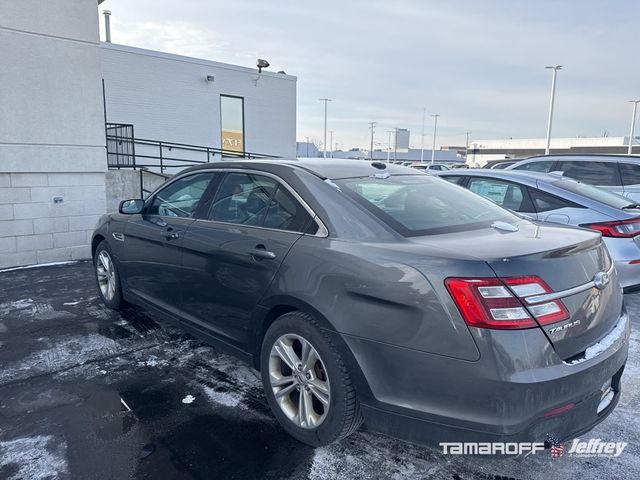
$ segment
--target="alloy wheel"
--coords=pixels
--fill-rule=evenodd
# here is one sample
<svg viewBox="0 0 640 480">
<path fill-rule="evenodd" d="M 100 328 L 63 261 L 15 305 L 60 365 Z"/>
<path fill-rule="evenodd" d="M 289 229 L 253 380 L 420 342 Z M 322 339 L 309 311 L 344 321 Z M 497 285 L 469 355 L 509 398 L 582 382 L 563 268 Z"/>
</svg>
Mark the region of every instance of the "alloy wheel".
<svg viewBox="0 0 640 480">
<path fill-rule="evenodd" d="M 116 285 L 115 270 L 112 259 L 107 251 L 103 250 L 98 255 L 96 261 L 96 271 L 99 287 L 103 297 L 107 300 L 111 300 L 114 298 L 116 290 Z"/>
<path fill-rule="evenodd" d="M 312 429 L 318 427 L 325 419 L 329 410 L 330 402 L 330 385 L 325 366 L 317 351 L 309 341 L 297 334 L 285 334 L 277 339 L 271 349 L 269 361 L 269 376 L 271 387 L 277 403 L 285 415 L 296 425 L 305 429 Z"/>
</svg>

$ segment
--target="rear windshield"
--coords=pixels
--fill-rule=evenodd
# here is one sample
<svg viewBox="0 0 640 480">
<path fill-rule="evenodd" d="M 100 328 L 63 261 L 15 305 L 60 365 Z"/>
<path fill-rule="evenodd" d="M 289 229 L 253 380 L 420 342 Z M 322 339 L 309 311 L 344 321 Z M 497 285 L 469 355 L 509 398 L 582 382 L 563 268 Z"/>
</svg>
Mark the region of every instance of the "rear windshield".
<svg viewBox="0 0 640 480">
<path fill-rule="evenodd" d="M 552 185 L 572 193 L 578 194 L 587 198 L 615 208 L 622 208 L 628 206 L 634 202 L 628 198 L 622 196 L 611 192 L 607 190 L 583 183 L 569 180 L 560 180 L 552 183 Z"/>
<path fill-rule="evenodd" d="M 498 220 L 514 223 L 522 219 L 490 201 L 465 189 L 439 178 L 423 175 L 403 175 L 384 178 L 369 177 L 344 179 L 335 181 L 343 191 L 387 224 L 404 236 L 412 236 L 447 233 L 471 230 L 487 227 Z"/>
</svg>

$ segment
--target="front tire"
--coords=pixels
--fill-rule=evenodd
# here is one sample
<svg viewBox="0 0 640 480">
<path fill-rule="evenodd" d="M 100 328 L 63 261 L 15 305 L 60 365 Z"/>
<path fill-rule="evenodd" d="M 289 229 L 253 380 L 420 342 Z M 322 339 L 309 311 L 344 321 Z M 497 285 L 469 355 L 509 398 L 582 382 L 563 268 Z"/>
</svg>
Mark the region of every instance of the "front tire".
<svg viewBox="0 0 640 480">
<path fill-rule="evenodd" d="M 336 348 L 308 314 L 301 312 L 290 312 L 278 318 L 269 328 L 264 338 L 261 353 L 261 372 L 264 389 L 272 411 L 283 428 L 296 439 L 312 446 L 320 446 L 330 444 L 355 432 L 363 422 L 354 387 L 344 364 Z"/>
<path fill-rule="evenodd" d="M 124 305 L 121 292 L 121 286 L 118 269 L 108 245 L 106 241 L 101 241 L 96 250 L 94 256 L 94 268 L 98 290 L 103 301 L 106 306 L 111 309 L 117 310 L 121 309 Z"/>
</svg>

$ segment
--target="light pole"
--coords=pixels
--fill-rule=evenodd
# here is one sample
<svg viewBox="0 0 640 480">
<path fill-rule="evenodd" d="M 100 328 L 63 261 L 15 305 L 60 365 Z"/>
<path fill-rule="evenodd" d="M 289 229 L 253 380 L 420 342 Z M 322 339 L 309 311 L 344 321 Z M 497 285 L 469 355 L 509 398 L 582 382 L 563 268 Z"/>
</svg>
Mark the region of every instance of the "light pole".
<svg viewBox="0 0 640 480">
<path fill-rule="evenodd" d="M 395 135 L 394 138 L 394 162 L 397 161 L 397 139 L 398 127 L 395 127 L 394 130 Z"/>
<path fill-rule="evenodd" d="M 423 163 L 424 159 L 424 144 L 425 128 L 425 124 L 426 108 L 423 108 L 422 124 L 421 139 L 421 150 L 420 163 Z"/>
<path fill-rule="evenodd" d="M 472 132 L 467 131 L 466 133 L 465 131 L 466 136 L 465 151 L 465 161 L 466 163 L 468 149 L 469 141 L 469 136 Z"/>
<path fill-rule="evenodd" d="M 310 140 L 308 136 L 306 138 L 306 156 L 308 159 L 309 155 L 309 142 Z"/>
<path fill-rule="evenodd" d="M 371 131 L 370 140 L 370 160 L 373 160 L 373 147 L 374 133 L 376 124 L 377 123 L 372 121 L 368 123 L 369 127 Z"/>
<path fill-rule="evenodd" d="M 550 145 L 553 113 L 555 96 L 556 80 L 557 72 L 562 69 L 563 65 L 556 65 L 554 66 L 546 66 L 543 68 L 552 70 L 552 76 L 551 93 L 550 100 L 548 121 L 546 142 L 545 155 L 549 155 L 550 151 Z"/>
<path fill-rule="evenodd" d="M 433 144 L 431 156 L 431 162 L 432 166 L 434 164 L 435 156 L 436 141 L 437 127 L 437 123 L 438 117 L 441 115 L 437 114 L 433 114 L 430 116 L 434 117 L 434 123 L 433 140 Z"/>
<path fill-rule="evenodd" d="M 323 157 L 326 158 L 327 148 L 327 108 L 328 102 L 332 101 L 332 99 L 326 98 L 322 98 L 318 100 L 325 102 L 324 103 L 324 134 L 323 153 Z"/>
<path fill-rule="evenodd" d="M 628 154 L 631 155 L 632 153 L 634 138 L 635 125 L 637 109 L 638 103 L 640 103 L 640 100 L 631 100 L 629 102 L 634 104 L 633 109 L 630 134 L 628 149 Z"/>
<path fill-rule="evenodd" d="M 391 144 L 391 134 L 394 133 L 394 130 L 389 130 L 387 131 L 388 135 L 388 139 L 387 158 L 387 162 L 388 164 L 390 160 Z"/>
<path fill-rule="evenodd" d="M 330 139 L 329 146 L 331 150 L 330 151 L 330 157 L 333 158 L 333 131 L 330 131 Z"/>
</svg>

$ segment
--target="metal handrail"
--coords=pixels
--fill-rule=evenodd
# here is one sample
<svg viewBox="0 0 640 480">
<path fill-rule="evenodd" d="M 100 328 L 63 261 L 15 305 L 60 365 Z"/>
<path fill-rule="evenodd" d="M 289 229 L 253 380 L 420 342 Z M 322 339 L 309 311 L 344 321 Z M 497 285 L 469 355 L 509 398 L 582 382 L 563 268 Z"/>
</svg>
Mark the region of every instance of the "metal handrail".
<svg viewBox="0 0 640 480">
<path fill-rule="evenodd" d="M 159 168 L 161 173 L 168 168 L 182 167 L 208 163 L 216 156 L 255 159 L 263 159 L 278 158 L 277 156 L 252 152 L 236 152 L 214 147 L 175 142 L 162 141 L 135 137 L 132 124 L 123 124 L 107 123 L 105 126 L 108 166 L 115 168 Z M 180 152 L 199 153 L 206 154 L 201 159 L 180 157 Z M 146 147 L 157 148 L 157 155 L 147 151 Z M 174 150 L 178 152 L 167 157 L 167 153 Z M 146 163 L 139 163 L 138 159 L 147 159 Z M 170 163 L 179 163 L 176 166 Z"/>
</svg>

